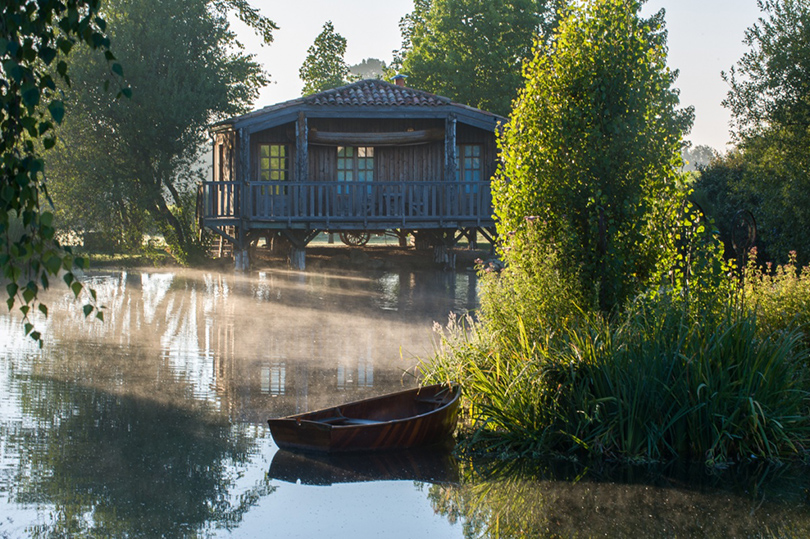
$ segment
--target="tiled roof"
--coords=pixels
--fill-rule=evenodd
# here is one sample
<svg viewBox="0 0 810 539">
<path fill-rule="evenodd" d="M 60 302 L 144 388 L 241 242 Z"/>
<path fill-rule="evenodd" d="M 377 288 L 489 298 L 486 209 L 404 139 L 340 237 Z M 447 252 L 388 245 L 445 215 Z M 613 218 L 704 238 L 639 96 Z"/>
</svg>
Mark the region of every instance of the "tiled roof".
<svg viewBox="0 0 810 539">
<path fill-rule="evenodd" d="M 412 88 L 405 87 L 374 79 L 367 79 L 347 85 L 317 93 L 303 98 L 306 103 L 312 105 L 343 106 L 438 106 L 450 104 L 450 99 Z"/>
<path fill-rule="evenodd" d="M 231 126 L 238 122 L 246 121 L 298 107 L 365 107 L 418 107 L 423 109 L 431 107 L 450 106 L 478 115 L 482 115 L 497 120 L 503 120 L 500 116 L 455 102 L 448 98 L 408 87 L 400 86 L 376 79 L 366 79 L 340 87 L 268 106 L 242 115 L 215 123 L 212 127 Z"/>
</svg>

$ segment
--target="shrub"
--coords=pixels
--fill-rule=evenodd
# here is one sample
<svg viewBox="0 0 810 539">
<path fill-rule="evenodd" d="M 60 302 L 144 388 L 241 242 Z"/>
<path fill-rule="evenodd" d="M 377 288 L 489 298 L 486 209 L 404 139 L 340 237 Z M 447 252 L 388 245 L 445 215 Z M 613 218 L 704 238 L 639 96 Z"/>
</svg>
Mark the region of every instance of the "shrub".
<svg viewBox="0 0 810 539">
<path fill-rule="evenodd" d="M 486 331 L 493 335 L 498 335 L 503 342 L 517 342 L 519 338 L 518 328 L 521 323 L 531 341 L 544 339 L 546 334 L 565 324 L 567 320 L 577 315 L 583 302 L 576 283 L 578 278 L 575 270 L 564 267 L 554 246 L 543 241 L 545 224 L 533 219 L 526 219 L 531 224 L 526 229 L 511 236 L 505 249 L 508 255 L 509 264 L 500 272 L 491 271 L 485 266 L 480 273 L 481 281 L 481 320 Z"/>
<path fill-rule="evenodd" d="M 744 272 L 743 295 L 748 306 L 756 313 L 763 331 L 772 332 L 795 329 L 803 334 L 805 344 L 810 346 L 810 266 L 801 269 L 797 268 L 796 251 L 791 251 L 786 264 L 774 267 L 767 263 L 764 267 L 757 264 L 757 251 L 753 248 Z"/>
<path fill-rule="evenodd" d="M 610 321 L 601 313 L 584 313 L 542 340 L 530 340 L 523 324 L 518 322 L 518 339 L 498 339 L 489 347 L 479 325 L 453 326 L 444 335 L 444 361 L 432 365 L 431 375 L 455 377 L 461 380 L 472 403 L 468 408 L 475 422 L 466 442 L 473 448 L 489 452 L 588 454 L 633 461 L 656 461 L 682 457 L 718 463 L 753 457 L 772 459 L 801 454 L 810 437 L 805 364 L 807 352 L 796 329 L 767 333 L 760 328 L 755 314 L 728 305 L 724 316 L 700 320 L 691 315 L 687 303 L 663 294 L 655 299 L 641 299 L 629 307 L 623 319 Z"/>
</svg>

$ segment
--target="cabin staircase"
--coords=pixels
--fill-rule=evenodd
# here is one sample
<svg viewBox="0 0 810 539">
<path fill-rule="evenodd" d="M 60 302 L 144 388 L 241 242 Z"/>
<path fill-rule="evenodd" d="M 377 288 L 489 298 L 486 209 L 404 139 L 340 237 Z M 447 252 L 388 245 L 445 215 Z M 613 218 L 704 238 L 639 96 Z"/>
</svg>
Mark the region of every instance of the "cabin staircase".
<svg viewBox="0 0 810 539">
<path fill-rule="evenodd" d="M 216 235 L 209 248 L 208 253 L 211 258 L 233 258 L 233 243 L 221 235 Z M 236 233 L 236 227 L 225 227 L 225 232 L 232 236 Z"/>
</svg>

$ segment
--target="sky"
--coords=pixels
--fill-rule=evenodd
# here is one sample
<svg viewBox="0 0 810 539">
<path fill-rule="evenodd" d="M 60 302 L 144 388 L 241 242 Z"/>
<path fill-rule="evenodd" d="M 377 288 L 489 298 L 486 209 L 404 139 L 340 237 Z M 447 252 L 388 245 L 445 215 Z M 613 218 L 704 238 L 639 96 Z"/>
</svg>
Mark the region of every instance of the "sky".
<svg viewBox="0 0 810 539">
<path fill-rule="evenodd" d="M 721 78 L 721 71 L 728 71 L 748 49 L 743 43 L 745 29 L 754 24 L 760 16 L 756 0 L 648 0 L 643 10 L 645 16 L 664 8 L 669 38 L 669 66 L 681 72 L 675 87 L 680 89 L 681 105 L 695 107 L 695 121 L 692 131 L 686 138 L 694 145 L 707 145 L 724 152 L 729 141 L 729 113 L 721 106 L 729 87 Z M 401 46 L 400 18 L 413 9 L 413 0 L 324 0 L 268 1 L 252 3 L 279 26 L 271 46 L 261 46 L 259 39 L 243 27 L 234 25 L 248 51 L 253 53 L 269 74 L 272 82 L 261 93 L 256 103 L 257 108 L 300 96 L 303 84 L 297 74 L 306 56 L 306 52 L 327 21 L 332 20 L 336 31 L 347 39 L 346 62 L 352 66 L 371 56 L 390 63 L 393 51 Z"/>
</svg>

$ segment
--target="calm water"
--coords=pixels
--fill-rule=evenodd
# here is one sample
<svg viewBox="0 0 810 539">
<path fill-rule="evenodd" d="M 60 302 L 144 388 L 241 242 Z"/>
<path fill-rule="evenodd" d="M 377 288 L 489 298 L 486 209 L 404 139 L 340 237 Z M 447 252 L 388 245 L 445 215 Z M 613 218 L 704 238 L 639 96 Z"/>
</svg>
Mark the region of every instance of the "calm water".
<svg viewBox="0 0 810 539">
<path fill-rule="evenodd" d="M 37 322 L 47 338 L 41 352 L 23 337 L 17 317 L 0 315 L 0 537 L 421 537 L 715 537 L 804 536 L 809 532 L 808 486 L 802 471 L 756 470 L 742 477 L 690 475 L 681 471 L 550 469 L 459 463 L 449 454 L 435 452 L 324 459 L 279 452 L 264 424 L 266 417 L 291 414 L 412 386 L 415 358 L 431 352 L 433 321 L 445 322 L 450 311 L 464 312 L 476 306 L 474 275 L 420 272 L 338 275 L 269 271 L 247 275 L 156 271 L 143 273 L 119 272 L 94 276 L 92 281 L 106 310 L 106 323 L 85 322 L 79 306 L 60 294 L 49 296 L 51 318 Z"/>
</svg>

